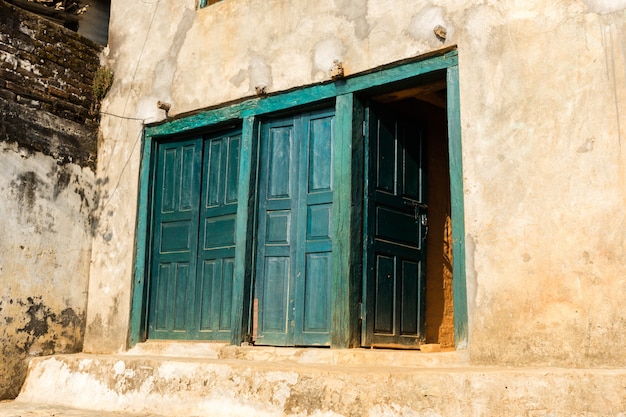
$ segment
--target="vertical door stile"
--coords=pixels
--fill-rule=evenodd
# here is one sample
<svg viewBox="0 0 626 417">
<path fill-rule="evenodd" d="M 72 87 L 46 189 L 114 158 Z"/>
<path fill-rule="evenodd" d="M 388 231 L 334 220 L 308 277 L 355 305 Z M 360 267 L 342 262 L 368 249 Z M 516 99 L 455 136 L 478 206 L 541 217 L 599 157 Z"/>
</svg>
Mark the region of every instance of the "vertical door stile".
<svg viewBox="0 0 626 417">
<path fill-rule="evenodd" d="M 299 115 L 294 118 L 294 145 L 297 149 L 298 158 L 294 160 L 294 169 L 297 173 L 297 178 L 294 182 L 295 207 L 293 209 L 295 215 L 292 227 L 292 237 L 291 254 L 295 266 L 291 284 L 290 310 L 291 316 L 288 330 L 292 336 L 291 345 L 303 345 L 302 332 L 304 324 L 304 318 L 305 290 L 307 278 L 306 271 L 306 259 L 307 247 L 306 230 L 300 225 L 307 220 L 307 197 L 308 191 L 307 174 L 309 167 L 308 153 L 309 141 L 309 128 L 307 118 Z M 300 301 L 302 306 L 296 304 Z"/>
<path fill-rule="evenodd" d="M 363 192 L 364 136 L 365 129 L 363 105 L 353 93 L 348 93 L 337 96 L 333 131 L 332 150 L 332 190 L 331 229 L 332 243 L 331 264 L 332 272 L 330 297 L 331 323 L 331 348 L 346 348 L 359 347 L 361 343 L 361 321 L 363 256 L 363 202 L 365 201 Z"/>
</svg>

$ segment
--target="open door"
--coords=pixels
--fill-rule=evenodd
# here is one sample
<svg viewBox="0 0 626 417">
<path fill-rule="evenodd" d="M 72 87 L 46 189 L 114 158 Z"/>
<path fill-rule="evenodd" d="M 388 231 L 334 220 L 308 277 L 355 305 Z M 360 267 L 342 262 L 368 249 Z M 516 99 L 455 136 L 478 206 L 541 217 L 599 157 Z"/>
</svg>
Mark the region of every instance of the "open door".
<svg viewBox="0 0 626 417">
<path fill-rule="evenodd" d="M 371 105 L 366 112 L 366 133 L 369 144 L 366 168 L 366 209 L 365 231 L 366 247 L 365 262 L 366 272 L 364 297 L 366 309 L 362 345 L 367 346 L 390 347 L 418 347 L 424 340 L 425 296 L 425 240 L 427 232 L 427 207 L 425 199 L 426 194 L 423 164 L 423 132 L 419 123 Z"/>
</svg>

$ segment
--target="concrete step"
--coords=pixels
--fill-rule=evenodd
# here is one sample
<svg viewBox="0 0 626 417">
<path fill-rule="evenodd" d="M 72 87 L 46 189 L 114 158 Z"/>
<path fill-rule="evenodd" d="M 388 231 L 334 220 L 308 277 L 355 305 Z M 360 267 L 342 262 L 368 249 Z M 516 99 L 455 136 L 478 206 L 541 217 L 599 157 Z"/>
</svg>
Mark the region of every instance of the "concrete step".
<svg viewBox="0 0 626 417">
<path fill-rule="evenodd" d="M 191 416 L 406 416 L 564 416 L 626 416 L 626 369 L 577 369 L 489 367 L 469 366 L 464 352 L 425 353 L 405 351 L 298 349 L 239 347 L 214 344 L 142 344 L 126 354 L 110 355 L 75 354 L 33 359 L 26 382 L 16 403 L 29 403 L 144 415 Z"/>
<path fill-rule="evenodd" d="M 98 410 L 89 410 L 70 408 L 65 406 L 41 404 L 36 404 L 19 401 L 0 401 L 0 416 L 5 417 L 164 417 L 151 413 L 137 413 L 109 412 Z"/>
</svg>

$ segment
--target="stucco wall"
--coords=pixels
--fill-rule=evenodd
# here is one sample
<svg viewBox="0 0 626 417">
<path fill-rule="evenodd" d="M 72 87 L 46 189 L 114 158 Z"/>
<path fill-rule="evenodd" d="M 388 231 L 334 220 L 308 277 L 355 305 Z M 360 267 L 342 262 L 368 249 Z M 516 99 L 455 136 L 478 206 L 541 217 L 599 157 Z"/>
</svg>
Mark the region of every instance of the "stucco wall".
<svg viewBox="0 0 626 417">
<path fill-rule="evenodd" d="M 131 291 L 141 122 L 161 120 L 165 115 L 155 107 L 158 100 L 172 102 L 172 115 L 251 96 L 257 86 L 275 92 L 325 80 L 334 59 L 342 60 L 347 75 L 451 45 L 458 45 L 463 152 L 467 275 L 471 360 L 476 363 L 543 364 L 570 366 L 625 365 L 626 276 L 626 152 L 622 148 L 626 135 L 623 117 L 626 107 L 626 2 L 593 0 L 444 1 L 329 0 L 314 2 L 227 0 L 198 11 L 193 1 L 125 2 L 114 0 L 112 6 L 108 62 L 118 76 L 103 109 L 116 116 L 103 116 L 98 175 L 106 202 L 93 246 L 86 351 L 113 351 L 125 348 Z M 447 39 L 443 43 L 432 33 L 436 24 L 447 28 Z"/>
<path fill-rule="evenodd" d="M 59 26 L 0 1 L 0 221 L 0 399 L 15 397 L 18 393 L 25 376 L 29 359 L 35 356 L 81 351 L 83 342 L 93 219 L 94 193 L 97 132 L 97 113 L 91 113 L 94 102 L 91 90 L 94 71 L 98 67 L 100 47 Z"/>
<path fill-rule="evenodd" d="M 88 220 L 93 193 L 94 172 L 75 165 L 58 165 L 53 158 L 40 154 L 31 154 L 12 145 L 0 142 L 0 191 L 3 197 L 0 203 L 1 218 L 0 223 L 0 280 L 2 287 L 0 294 L 0 398 L 14 397 L 18 392 L 25 376 L 28 359 L 34 356 L 76 352 L 82 349 L 84 331 L 90 251 L 91 227 Z"/>
</svg>

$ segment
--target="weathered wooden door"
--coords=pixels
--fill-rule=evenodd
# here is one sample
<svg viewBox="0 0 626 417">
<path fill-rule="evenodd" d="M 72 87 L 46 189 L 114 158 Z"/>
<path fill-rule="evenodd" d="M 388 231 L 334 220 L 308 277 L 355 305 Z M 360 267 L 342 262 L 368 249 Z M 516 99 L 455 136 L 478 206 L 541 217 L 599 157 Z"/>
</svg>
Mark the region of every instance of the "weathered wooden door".
<svg viewBox="0 0 626 417">
<path fill-rule="evenodd" d="M 199 338 L 229 340 L 231 325 L 231 306 L 234 274 L 235 240 L 239 152 L 240 134 L 229 134 L 205 140 L 204 147 L 203 179 L 200 214 L 197 283 L 195 293 L 196 314 Z"/>
<path fill-rule="evenodd" d="M 262 125 L 261 134 L 258 192 L 256 270 L 253 336 L 257 344 L 274 345 L 330 345 L 331 262 L 332 148 L 334 113 L 330 111 L 320 111 L 267 122 Z"/>
<path fill-rule="evenodd" d="M 234 263 L 237 181 L 240 135 L 236 133 L 157 144 L 154 180 L 152 214 L 151 270 L 149 283 L 148 338 L 159 339 L 197 339 L 228 340 L 230 336 L 231 320 L 231 304 Z"/>
<path fill-rule="evenodd" d="M 369 346 L 404 347 L 419 346 L 423 339 L 425 300 L 425 240 L 427 229 L 426 221 L 425 186 L 422 152 L 422 131 L 416 123 L 392 114 L 387 114 L 370 108 L 367 117 L 369 152 L 367 168 L 368 172 L 366 184 L 367 194 L 365 231 L 366 237 L 366 272 L 365 295 L 366 316 L 364 321 L 363 344 Z"/>
</svg>

